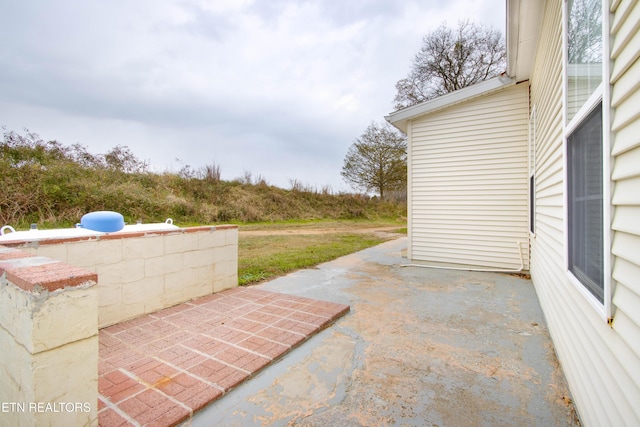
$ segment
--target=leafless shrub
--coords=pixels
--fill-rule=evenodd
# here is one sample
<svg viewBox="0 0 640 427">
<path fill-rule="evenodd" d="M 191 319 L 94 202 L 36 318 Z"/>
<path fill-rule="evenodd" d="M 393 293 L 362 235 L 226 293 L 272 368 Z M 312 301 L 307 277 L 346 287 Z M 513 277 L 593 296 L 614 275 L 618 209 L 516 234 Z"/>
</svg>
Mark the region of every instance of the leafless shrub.
<svg viewBox="0 0 640 427">
<path fill-rule="evenodd" d="M 310 185 L 306 184 L 305 184 L 301 181 L 297 179 L 290 179 L 289 182 L 291 191 L 296 192 L 302 192 L 307 193 L 318 194 L 318 192 L 316 188 Z"/>
<path fill-rule="evenodd" d="M 201 168 L 197 174 L 198 178 L 208 182 L 212 182 L 216 183 L 221 181 L 221 169 L 220 165 L 213 162 L 212 164 L 206 165 Z"/>
<path fill-rule="evenodd" d="M 324 185 L 321 190 L 321 194 L 326 195 L 334 195 L 333 190 L 331 185 Z"/>
</svg>

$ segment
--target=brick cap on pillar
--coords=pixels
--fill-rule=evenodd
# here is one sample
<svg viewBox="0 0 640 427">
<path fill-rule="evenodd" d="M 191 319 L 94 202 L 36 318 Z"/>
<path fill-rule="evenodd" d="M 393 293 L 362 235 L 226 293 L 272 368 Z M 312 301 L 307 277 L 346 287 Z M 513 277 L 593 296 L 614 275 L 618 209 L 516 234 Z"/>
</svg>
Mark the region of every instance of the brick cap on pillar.
<svg viewBox="0 0 640 427">
<path fill-rule="evenodd" d="M 63 263 L 46 257 L 34 256 L 29 253 L 0 246 L 0 277 L 4 276 L 7 281 L 28 292 L 50 291 L 89 284 L 97 284 L 97 274 L 92 272 Z"/>
</svg>

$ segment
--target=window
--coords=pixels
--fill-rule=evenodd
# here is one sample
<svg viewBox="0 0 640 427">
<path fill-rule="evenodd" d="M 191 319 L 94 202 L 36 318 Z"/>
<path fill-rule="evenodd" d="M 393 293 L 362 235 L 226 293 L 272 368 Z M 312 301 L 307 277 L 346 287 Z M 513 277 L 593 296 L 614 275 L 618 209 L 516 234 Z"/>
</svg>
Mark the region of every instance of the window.
<svg viewBox="0 0 640 427">
<path fill-rule="evenodd" d="M 567 172 L 569 255 L 569 269 L 580 282 L 602 303 L 604 303 L 603 243 L 603 225 L 602 116 L 602 105 L 601 102 L 568 138 L 567 145 Z"/>
<path fill-rule="evenodd" d="M 605 171 L 603 121 L 604 84 L 603 79 L 603 9 L 602 0 L 567 0 L 567 10 L 566 70 L 565 74 L 566 90 L 565 118 L 566 154 L 567 234 L 568 251 L 567 258 L 568 270 L 587 291 L 601 304 L 605 304 L 606 297 L 605 286 L 604 184 Z"/>
<path fill-rule="evenodd" d="M 601 0 L 568 0 L 567 50 L 567 121 L 571 121 L 596 91 L 602 82 L 602 5 Z"/>
</svg>

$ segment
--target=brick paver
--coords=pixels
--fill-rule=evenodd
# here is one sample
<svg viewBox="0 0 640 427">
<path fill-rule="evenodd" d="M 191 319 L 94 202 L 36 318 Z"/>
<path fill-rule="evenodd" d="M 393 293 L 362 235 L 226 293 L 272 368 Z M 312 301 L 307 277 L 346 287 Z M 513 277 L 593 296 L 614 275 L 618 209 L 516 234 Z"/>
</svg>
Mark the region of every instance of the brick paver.
<svg viewBox="0 0 640 427">
<path fill-rule="evenodd" d="M 252 288 L 234 288 L 102 329 L 99 335 L 99 425 L 104 427 L 153 425 L 158 426 L 173 426 L 189 418 L 194 413 L 220 397 L 349 311 L 349 306 Z"/>
</svg>

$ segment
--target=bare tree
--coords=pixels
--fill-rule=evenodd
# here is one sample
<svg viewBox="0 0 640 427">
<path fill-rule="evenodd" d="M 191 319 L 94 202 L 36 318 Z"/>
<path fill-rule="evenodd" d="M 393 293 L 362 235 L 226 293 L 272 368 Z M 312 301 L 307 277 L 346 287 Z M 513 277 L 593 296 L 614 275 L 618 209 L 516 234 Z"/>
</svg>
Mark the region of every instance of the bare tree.
<svg viewBox="0 0 640 427">
<path fill-rule="evenodd" d="M 423 38 L 422 47 L 414 59 L 409 75 L 396 83 L 397 93 L 394 100 L 395 109 L 402 109 L 480 82 L 498 75 L 506 69 L 506 53 L 505 42 L 501 32 L 493 28 L 475 24 L 468 21 L 460 21 L 457 29 L 451 29 L 444 24 Z"/>
<path fill-rule="evenodd" d="M 367 191 L 376 191 L 382 200 L 388 190 L 400 189 L 406 187 L 407 176 L 407 147 L 406 138 L 386 124 L 379 126 L 372 122 L 365 131 L 350 147 L 345 158 L 341 174 L 344 180 L 355 188 Z"/>
<path fill-rule="evenodd" d="M 568 28 L 568 62 L 571 64 L 602 63 L 602 30 L 601 3 L 593 0 L 574 0 L 571 4 L 569 13 Z"/>
</svg>

